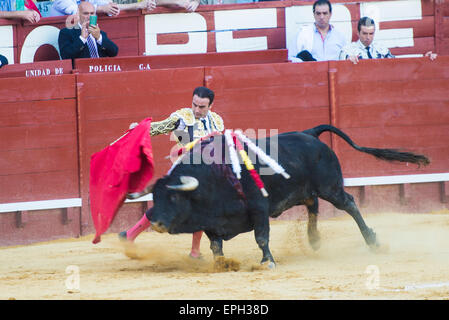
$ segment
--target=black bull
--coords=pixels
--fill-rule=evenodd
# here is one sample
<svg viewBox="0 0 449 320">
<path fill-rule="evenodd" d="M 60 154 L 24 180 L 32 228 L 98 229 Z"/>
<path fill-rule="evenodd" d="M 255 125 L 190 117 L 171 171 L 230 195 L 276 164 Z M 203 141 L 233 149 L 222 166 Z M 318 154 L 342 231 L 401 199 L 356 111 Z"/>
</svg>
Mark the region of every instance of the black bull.
<svg viewBox="0 0 449 320">
<path fill-rule="evenodd" d="M 306 205 L 308 212 L 308 238 L 310 244 L 315 250 L 319 248 L 320 237 L 317 229 L 318 197 L 331 203 L 337 208 L 350 214 L 357 224 L 368 246 L 372 248 L 379 246 L 375 232 L 366 225 L 351 195 L 345 192 L 340 164 L 334 152 L 317 138 L 320 134 L 327 131 L 337 134 L 355 149 L 372 155 L 382 160 L 407 162 L 426 165 L 430 162 L 425 156 L 389 149 L 382 149 L 359 147 L 342 131 L 330 125 L 323 125 L 301 132 L 290 132 L 257 140 L 258 145 L 270 146 L 270 139 L 277 138 L 277 161 L 291 177 L 287 180 L 279 174 L 260 175 L 270 196 L 263 196 L 248 172 L 242 165 L 242 177 L 238 181 L 230 172 L 230 165 L 198 164 L 180 164 L 168 175 L 158 180 L 153 188 L 153 198 L 154 204 L 151 215 L 151 220 L 154 230 L 173 234 L 194 232 L 204 230 L 210 241 L 214 257 L 223 256 L 222 241 L 230 239 L 241 233 L 254 230 L 256 242 L 264 254 L 261 263 L 269 262 L 270 266 L 274 266 L 274 260 L 269 248 L 269 217 L 277 217 L 290 208 L 297 205 Z M 224 136 L 219 136 L 212 142 L 226 145 Z M 256 170 L 267 167 L 258 160 L 253 164 Z"/>
</svg>

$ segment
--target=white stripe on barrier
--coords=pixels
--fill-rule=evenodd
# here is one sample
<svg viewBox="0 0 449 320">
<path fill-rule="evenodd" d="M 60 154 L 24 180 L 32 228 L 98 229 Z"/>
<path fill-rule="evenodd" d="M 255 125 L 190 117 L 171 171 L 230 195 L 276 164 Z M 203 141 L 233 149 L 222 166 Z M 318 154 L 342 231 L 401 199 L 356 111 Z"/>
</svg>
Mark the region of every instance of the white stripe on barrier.
<svg viewBox="0 0 449 320">
<path fill-rule="evenodd" d="M 82 203 L 81 198 L 72 198 L 70 199 L 46 200 L 40 201 L 20 202 L 12 203 L 0 204 L 0 213 L 5 212 L 23 211 L 36 210 L 53 209 L 75 207 L 81 207 Z"/>
<path fill-rule="evenodd" d="M 357 186 L 380 185 L 385 185 L 411 183 L 425 183 L 449 181 L 449 173 L 438 173 L 434 174 L 406 175 L 386 176 L 351 178 L 344 178 L 344 186 L 348 187 Z M 79 207 L 83 206 L 81 198 L 71 198 L 69 199 L 48 200 L 38 201 L 8 203 L 0 204 L 0 213 L 22 211 L 58 209 L 62 208 Z M 140 198 L 132 200 L 126 200 L 125 203 L 131 203 L 147 201 L 153 201 L 153 195 L 150 193 Z"/>
<path fill-rule="evenodd" d="M 449 173 L 439 173 L 435 174 L 430 174 L 408 175 L 384 176 L 371 177 L 351 178 L 344 178 L 344 186 L 350 187 L 351 186 L 357 186 L 380 185 L 402 184 L 409 183 L 427 183 L 434 182 L 449 181 Z"/>
<path fill-rule="evenodd" d="M 40 210 L 58 209 L 63 208 L 78 207 L 82 206 L 82 198 L 72 198 L 70 199 L 47 200 L 39 201 L 21 202 L 0 204 L 0 213 L 21 211 Z M 130 203 L 148 201 L 153 201 L 152 194 L 150 193 L 140 198 L 132 200 L 126 200 L 125 203 Z"/>
</svg>

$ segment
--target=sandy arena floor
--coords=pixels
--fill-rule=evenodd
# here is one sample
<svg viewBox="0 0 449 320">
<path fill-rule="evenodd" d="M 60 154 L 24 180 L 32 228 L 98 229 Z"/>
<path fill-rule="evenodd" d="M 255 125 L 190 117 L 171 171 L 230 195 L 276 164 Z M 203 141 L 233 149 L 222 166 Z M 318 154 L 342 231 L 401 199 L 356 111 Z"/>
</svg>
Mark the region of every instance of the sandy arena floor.
<svg viewBox="0 0 449 320">
<path fill-rule="evenodd" d="M 187 257 L 191 243 L 191 235 L 173 235 L 145 232 L 137 240 L 134 248 L 125 249 L 114 234 L 103 236 L 102 242 L 94 246 L 91 242 L 93 236 L 42 243 L 32 245 L 0 248 L 0 299 L 211 299 L 215 300 L 228 299 L 397 299 L 449 299 L 449 210 L 440 213 L 418 214 L 387 214 L 365 215 L 366 223 L 374 229 L 383 245 L 380 253 L 372 253 L 367 247 L 354 221 L 348 216 L 318 221 L 322 242 L 321 249 L 315 253 L 309 246 L 306 239 L 306 221 L 273 221 L 271 225 L 271 250 L 277 262 L 276 270 L 265 270 L 260 268 L 261 253 L 254 240 L 253 233 L 246 233 L 224 243 L 224 251 L 227 258 L 238 265 L 238 271 L 215 270 L 207 236 L 202 239 L 203 261 L 194 261 Z"/>
</svg>

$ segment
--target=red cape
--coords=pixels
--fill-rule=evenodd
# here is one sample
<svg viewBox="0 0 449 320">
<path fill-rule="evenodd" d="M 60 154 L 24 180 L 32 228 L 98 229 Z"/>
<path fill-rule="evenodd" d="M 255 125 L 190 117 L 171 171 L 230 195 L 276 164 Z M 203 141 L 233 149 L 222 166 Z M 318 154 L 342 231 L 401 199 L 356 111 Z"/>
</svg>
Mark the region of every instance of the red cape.
<svg viewBox="0 0 449 320">
<path fill-rule="evenodd" d="M 96 230 L 96 234 L 93 243 L 97 243 L 101 241 L 101 235 L 108 229 L 120 207 L 124 203 L 127 193 L 140 192 L 147 186 L 154 174 L 153 156 L 152 151 L 150 133 L 151 118 L 147 118 L 140 122 L 138 126 L 133 129 L 128 130 L 121 138 L 102 150 L 92 155 L 90 165 L 90 205 L 92 217 Z"/>
</svg>

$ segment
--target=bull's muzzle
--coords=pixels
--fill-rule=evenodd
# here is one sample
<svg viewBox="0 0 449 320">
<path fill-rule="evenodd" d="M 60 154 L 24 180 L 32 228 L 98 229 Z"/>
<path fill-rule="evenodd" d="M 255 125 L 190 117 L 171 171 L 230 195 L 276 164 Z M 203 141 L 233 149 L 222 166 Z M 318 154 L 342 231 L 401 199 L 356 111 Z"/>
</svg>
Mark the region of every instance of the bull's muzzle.
<svg viewBox="0 0 449 320">
<path fill-rule="evenodd" d="M 180 180 L 182 184 L 178 185 L 167 185 L 166 187 L 169 189 L 183 191 L 191 191 L 195 190 L 198 186 L 199 185 L 199 181 L 194 177 L 190 176 L 180 176 Z"/>
<path fill-rule="evenodd" d="M 151 226 L 152 229 L 160 233 L 164 233 L 168 232 L 167 226 L 166 228 L 162 223 L 158 222 L 153 222 Z"/>
</svg>

